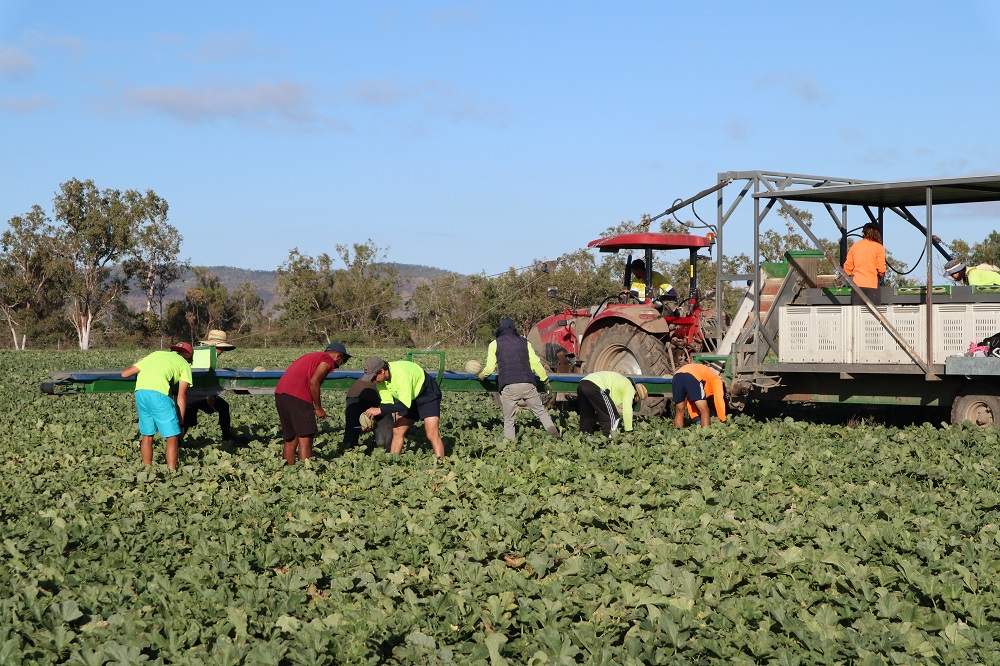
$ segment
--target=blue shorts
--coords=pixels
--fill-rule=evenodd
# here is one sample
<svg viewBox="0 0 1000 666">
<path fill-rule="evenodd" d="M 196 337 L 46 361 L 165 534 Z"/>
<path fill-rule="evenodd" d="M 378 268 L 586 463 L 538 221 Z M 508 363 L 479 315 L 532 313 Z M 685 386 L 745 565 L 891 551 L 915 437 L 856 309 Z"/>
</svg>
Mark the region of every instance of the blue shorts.
<svg viewBox="0 0 1000 666">
<path fill-rule="evenodd" d="M 673 401 L 676 405 L 680 405 L 686 400 L 693 402 L 706 399 L 706 397 L 703 384 L 694 376 L 688 373 L 683 372 L 674 374 L 671 379 L 672 385 L 672 395 Z"/>
<path fill-rule="evenodd" d="M 434 380 L 430 376 L 425 373 L 424 383 L 419 393 L 414 399 L 410 407 L 401 415 L 416 422 L 428 418 L 440 416 L 440 410 L 442 395 L 440 388 Z"/>
<path fill-rule="evenodd" d="M 176 405 L 170 397 L 157 391 L 151 390 L 136 390 L 135 399 L 138 412 L 140 433 L 144 436 L 152 436 L 159 432 L 163 438 L 178 436 L 181 432 Z"/>
</svg>

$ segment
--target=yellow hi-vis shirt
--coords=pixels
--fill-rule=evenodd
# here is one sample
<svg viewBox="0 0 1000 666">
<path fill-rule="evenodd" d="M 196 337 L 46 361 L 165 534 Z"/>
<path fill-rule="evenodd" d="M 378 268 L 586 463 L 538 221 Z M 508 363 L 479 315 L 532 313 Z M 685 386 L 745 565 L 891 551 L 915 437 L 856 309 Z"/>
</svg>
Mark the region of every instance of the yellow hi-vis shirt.
<svg viewBox="0 0 1000 666">
<path fill-rule="evenodd" d="M 651 282 L 655 295 L 660 296 L 672 289 L 672 285 L 665 279 L 663 275 L 653 270 Z M 645 277 L 640 280 L 633 276 L 632 282 L 630 287 L 631 291 L 636 291 L 639 299 L 645 299 Z"/>
<path fill-rule="evenodd" d="M 155 351 L 133 365 L 140 371 L 136 377 L 136 385 L 135 390 L 151 390 L 159 392 L 165 395 L 169 395 L 171 384 L 183 381 L 189 385 L 193 384 L 191 366 L 179 353 L 171 351 Z"/>
<path fill-rule="evenodd" d="M 635 395 L 635 388 L 632 382 L 626 377 L 614 371 L 601 371 L 589 374 L 582 378 L 593 383 L 604 391 L 608 391 L 609 397 L 619 411 L 622 421 L 624 431 L 628 432 L 633 430 L 633 403 Z"/>
<path fill-rule="evenodd" d="M 389 361 L 388 365 L 391 379 L 377 384 L 382 404 L 392 404 L 397 400 L 409 410 L 414 400 L 423 387 L 426 375 L 425 370 L 419 364 L 409 361 Z"/>
</svg>

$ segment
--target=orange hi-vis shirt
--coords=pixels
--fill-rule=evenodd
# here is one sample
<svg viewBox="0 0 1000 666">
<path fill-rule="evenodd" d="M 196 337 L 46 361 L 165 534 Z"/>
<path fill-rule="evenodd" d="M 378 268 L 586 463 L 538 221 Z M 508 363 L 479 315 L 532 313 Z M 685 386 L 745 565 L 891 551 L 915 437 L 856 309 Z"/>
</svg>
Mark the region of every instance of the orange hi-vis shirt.
<svg viewBox="0 0 1000 666">
<path fill-rule="evenodd" d="M 847 275 L 852 275 L 858 287 L 867 288 L 877 288 L 880 274 L 885 274 L 886 270 L 885 247 L 880 243 L 866 239 L 861 239 L 853 244 L 849 250 L 843 268 Z"/>
<path fill-rule="evenodd" d="M 711 396 L 714 400 L 715 408 L 720 421 L 725 422 L 726 418 L 723 380 L 719 375 L 708 366 L 698 363 L 686 364 L 678 369 L 675 373 L 686 373 L 695 377 L 704 387 L 706 400 Z M 688 411 L 692 419 L 696 418 L 699 414 L 695 410 L 692 401 L 686 400 Z"/>
</svg>

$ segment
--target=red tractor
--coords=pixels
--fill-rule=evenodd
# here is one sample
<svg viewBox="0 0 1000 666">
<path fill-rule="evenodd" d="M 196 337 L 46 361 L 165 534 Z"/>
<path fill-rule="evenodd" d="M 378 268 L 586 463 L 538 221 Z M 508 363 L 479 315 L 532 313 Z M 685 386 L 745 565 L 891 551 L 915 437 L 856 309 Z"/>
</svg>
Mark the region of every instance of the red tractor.
<svg viewBox="0 0 1000 666">
<path fill-rule="evenodd" d="M 552 373 L 586 373 L 611 370 L 627 375 L 668 376 L 681 366 L 691 361 L 693 354 L 714 349 L 715 311 L 703 308 L 697 284 L 698 249 L 712 247 L 714 236 L 654 233 L 630 233 L 591 241 L 588 246 L 604 252 L 618 252 L 622 250 L 642 250 L 644 254 L 645 289 L 639 292 L 632 273 L 632 254 L 627 261 L 621 294 L 611 294 L 598 305 L 582 309 L 567 308 L 538 322 L 528 333 L 528 340 Z M 688 298 L 678 302 L 676 293 L 658 294 L 654 282 L 653 251 L 687 249 L 690 254 L 690 272 Z M 665 411 L 666 398 L 652 396 L 643 402 L 642 415 L 661 414 Z"/>
</svg>

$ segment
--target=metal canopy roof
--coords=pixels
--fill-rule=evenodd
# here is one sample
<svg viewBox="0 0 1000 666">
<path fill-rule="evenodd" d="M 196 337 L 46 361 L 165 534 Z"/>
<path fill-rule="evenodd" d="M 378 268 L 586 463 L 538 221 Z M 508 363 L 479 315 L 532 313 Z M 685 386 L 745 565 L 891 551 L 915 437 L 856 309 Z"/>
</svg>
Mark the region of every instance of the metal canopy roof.
<svg viewBox="0 0 1000 666">
<path fill-rule="evenodd" d="M 951 204 L 996 201 L 1000 200 L 1000 175 L 986 175 L 953 178 L 888 182 L 873 182 L 849 185 L 811 187 L 756 193 L 754 197 L 764 199 L 779 199 L 830 204 L 863 205 L 877 207 L 920 206 L 927 204 L 927 188 L 931 188 L 932 204 Z"/>
<path fill-rule="evenodd" d="M 622 249 L 641 249 L 650 248 L 654 250 L 667 250 L 710 247 L 712 243 L 707 237 L 685 234 L 674 234 L 652 233 L 629 233 L 616 236 L 597 239 L 587 244 L 589 248 L 598 248 L 603 252 L 617 252 Z"/>
</svg>

